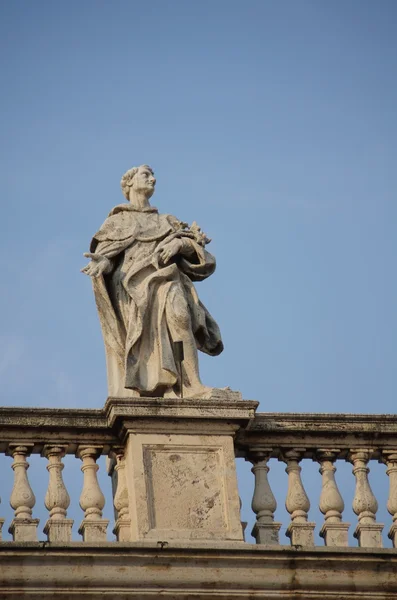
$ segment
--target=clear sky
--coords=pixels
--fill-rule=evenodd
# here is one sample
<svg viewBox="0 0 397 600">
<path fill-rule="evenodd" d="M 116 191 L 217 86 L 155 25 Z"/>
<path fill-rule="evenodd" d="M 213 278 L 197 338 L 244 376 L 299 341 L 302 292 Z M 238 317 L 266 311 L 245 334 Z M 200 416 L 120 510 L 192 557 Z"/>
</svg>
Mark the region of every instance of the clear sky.
<svg viewBox="0 0 397 600">
<path fill-rule="evenodd" d="M 197 287 L 201 297 L 221 326 L 226 350 L 220 357 L 200 360 L 204 383 L 241 390 L 244 397 L 261 401 L 260 411 L 367 412 L 396 412 L 397 286 L 396 282 L 397 82 L 397 3 L 393 0 L 154 0 L 150 2 L 89 0 L 48 1 L 4 0 L 0 4 L 0 50 L 1 72 L 0 123 L 1 252 L 2 292 L 0 299 L 0 404 L 64 407 L 102 407 L 106 397 L 104 348 L 89 279 L 80 273 L 91 237 L 112 207 L 123 201 L 119 185 L 121 175 L 134 164 L 149 163 L 156 171 L 157 189 L 152 204 L 189 222 L 196 220 L 213 240 L 209 248 L 218 258 L 217 273 Z"/>
</svg>

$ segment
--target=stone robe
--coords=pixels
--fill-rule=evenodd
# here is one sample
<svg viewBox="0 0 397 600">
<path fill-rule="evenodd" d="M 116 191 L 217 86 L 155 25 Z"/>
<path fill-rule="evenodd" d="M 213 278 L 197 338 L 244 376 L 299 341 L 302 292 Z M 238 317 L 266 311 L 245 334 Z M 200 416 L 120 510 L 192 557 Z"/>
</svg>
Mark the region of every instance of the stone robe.
<svg viewBox="0 0 397 600">
<path fill-rule="evenodd" d="M 112 272 L 93 279 L 94 292 L 105 343 L 108 367 L 109 395 L 124 395 L 122 391 L 128 389 L 155 396 L 171 388 L 178 380 L 177 369 L 173 352 L 173 344 L 167 323 L 166 302 L 171 289 L 184 296 L 189 310 L 192 330 L 198 349 L 210 355 L 216 355 L 224 350 L 218 326 L 198 297 L 192 281 L 202 281 L 215 271 L 215 260 L 195 238 L 185 225 L 171 215 L 161 215 L 152 206 L 139 211 L 127 203 L 114 208 L 91 242 L 90 251 L 108 258 L 112 265 Z M 164 245 L 175 237 L 183 239 L 188 252 L 173 258 L 165 267 L 159 264 L 159 252 Z"/>
</svg>

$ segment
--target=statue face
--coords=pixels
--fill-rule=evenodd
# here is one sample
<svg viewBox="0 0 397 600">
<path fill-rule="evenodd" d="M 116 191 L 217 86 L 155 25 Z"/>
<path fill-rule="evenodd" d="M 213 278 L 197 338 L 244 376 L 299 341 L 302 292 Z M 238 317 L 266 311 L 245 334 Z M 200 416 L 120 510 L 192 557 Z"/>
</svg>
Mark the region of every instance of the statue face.
<svg viewBox="0 0 397 600">
<path fill-rule="evenodd" d="M 132 182 L 132 188 L 137 191 L 144 192 L 147 197 L 149 198 L 153 195 L 156 182 L 155 177 L 147 167 L 139 167 L 138 171 L 134 176 Z"/>
</svg>

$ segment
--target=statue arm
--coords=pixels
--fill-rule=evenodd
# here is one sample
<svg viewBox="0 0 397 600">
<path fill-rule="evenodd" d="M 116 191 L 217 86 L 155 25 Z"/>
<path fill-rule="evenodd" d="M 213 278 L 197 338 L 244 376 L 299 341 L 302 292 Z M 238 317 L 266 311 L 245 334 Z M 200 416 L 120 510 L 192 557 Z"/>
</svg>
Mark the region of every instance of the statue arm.
<svg viewBox="0 0 397 600">
<path fill-rule="evenodd" d="M 80 271 L 91 277 L 98 277 L 110 273 L 113 267 L 113 263 L 107 257 L 97 253 L 87 252 L 89 253 L 84 253 L 84 256 L 91 259 L 90 263 Z"/>
<path fill-rule="evenodd" d="M 97 277 L 111 273 L 114 268 L 115 264 L 114 258 L 123 250 L 125 245 L 124 242 L 108 240 L 102 241 L 98 241 L 95 237 L 92 241 L 90 248 L 90 252 L 84 254 L 85 258 L 90 258 L 91 262 L 80 271 L 92 277 Z"/>
<path fill-rule="evenodd" d="M 181 244 L 181 248 L 179 252 L 181 254 L 187 258 L 191 259 L 196 256 L 196 251 L 194 247 L 190 238 L 188 237 L 182 237 L 180 238 Z"/>
</svg>

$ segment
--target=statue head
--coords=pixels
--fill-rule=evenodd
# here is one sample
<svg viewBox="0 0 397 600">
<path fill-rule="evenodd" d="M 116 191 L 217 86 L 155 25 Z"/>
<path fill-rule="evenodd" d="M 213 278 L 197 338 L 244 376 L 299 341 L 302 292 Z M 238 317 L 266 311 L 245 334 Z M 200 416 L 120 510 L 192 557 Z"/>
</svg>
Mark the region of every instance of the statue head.
<svg viewBox="0 0 397 600">
<path fill-rule="evenodd" d="M 123 175 L 121 181 L 121 187 L 123 194 L 127 200 L 130 200 L 130 193 L 131 189 L 140 195 L 144 196 L 148 199 L 153 195 L 156 182 L 152 168 L 147 165 L 140 165 L 142 166 L 132 168 Z"/>
</svg>

